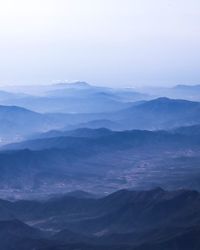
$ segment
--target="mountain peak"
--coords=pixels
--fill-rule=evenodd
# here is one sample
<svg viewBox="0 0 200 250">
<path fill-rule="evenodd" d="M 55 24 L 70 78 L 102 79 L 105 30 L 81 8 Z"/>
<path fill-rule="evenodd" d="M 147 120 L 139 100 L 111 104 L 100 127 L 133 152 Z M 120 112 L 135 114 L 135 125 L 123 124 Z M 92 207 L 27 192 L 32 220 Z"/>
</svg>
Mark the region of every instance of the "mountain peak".
<svg viewBox="0 0 200 250">
<path fill-rule="evenodd" d="M 195 105 L 195 106 L 200 104 L 199 102 L 192 101 L 181 99 L 173 99 L 165 97 L 159 97 L 161 98 L 157 98 L 146 102 L 140 105 L 140 106 L 144 106 L 159 105 L 157 104 L 162 105 L 170 105 L 168 104 L 173 105 Z"/>
</svg>

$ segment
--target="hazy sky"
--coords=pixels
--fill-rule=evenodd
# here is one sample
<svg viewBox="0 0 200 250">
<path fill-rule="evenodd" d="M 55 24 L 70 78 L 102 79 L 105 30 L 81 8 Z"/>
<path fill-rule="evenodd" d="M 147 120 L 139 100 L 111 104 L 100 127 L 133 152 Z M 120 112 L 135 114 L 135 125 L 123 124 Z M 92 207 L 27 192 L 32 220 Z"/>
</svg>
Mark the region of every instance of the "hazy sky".
<svg viewBox="0 0 200 250">
<path fill-rule="evenodd" d="M 0 84 L 19 84 L 46 83 L 68 80 L 84 80 L 95 84 L 132 86 L 137 85 L 162 85 L 182 83 L 194 84 L 200 82 L 200 0 L 195 0 L 0 0 Z"/>
</svg>

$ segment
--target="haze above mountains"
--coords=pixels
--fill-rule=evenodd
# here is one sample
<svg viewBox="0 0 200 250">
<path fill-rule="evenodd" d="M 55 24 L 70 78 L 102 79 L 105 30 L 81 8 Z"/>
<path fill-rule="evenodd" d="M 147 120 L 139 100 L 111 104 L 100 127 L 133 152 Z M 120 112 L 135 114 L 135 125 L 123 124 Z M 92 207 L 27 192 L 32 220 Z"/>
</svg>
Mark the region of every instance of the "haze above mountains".
<svg viewBox="0 0 200 250">
<path fill-rule="evenodd" d="M 0 197 L 0 250 L 200 250 L 200 61 L 200 1 L 143 0 L 9 0 L 0 2 Z M 84 79 L 71 82 L 63 79 Z"/>
</svg>

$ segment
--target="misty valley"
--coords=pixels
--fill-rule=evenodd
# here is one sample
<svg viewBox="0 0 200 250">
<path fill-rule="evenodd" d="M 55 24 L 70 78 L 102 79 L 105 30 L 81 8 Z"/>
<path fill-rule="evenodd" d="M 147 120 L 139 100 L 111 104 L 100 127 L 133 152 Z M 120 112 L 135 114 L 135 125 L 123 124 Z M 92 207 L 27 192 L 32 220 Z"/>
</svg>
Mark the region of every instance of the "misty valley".
<svg viewBox="0 0 200 250">
<path fill-rule="evenodd" d="M 0 250 L 200 250 L 200 4 L 200 0 L 11 0 L 0 0 Z"/>
<path fill-rule="evenodd" d="M 200 85 L 178 85 L 174 87 L 162 88 L 155 87 L 150 89 L 98 87 L 84 82 L 73 82 L 48 85 L 8 87 L 0 90 L 0 232 L 0 250 L 144 250 L 196 250 L 200 248 L 200 112 Z"/>
</svg>

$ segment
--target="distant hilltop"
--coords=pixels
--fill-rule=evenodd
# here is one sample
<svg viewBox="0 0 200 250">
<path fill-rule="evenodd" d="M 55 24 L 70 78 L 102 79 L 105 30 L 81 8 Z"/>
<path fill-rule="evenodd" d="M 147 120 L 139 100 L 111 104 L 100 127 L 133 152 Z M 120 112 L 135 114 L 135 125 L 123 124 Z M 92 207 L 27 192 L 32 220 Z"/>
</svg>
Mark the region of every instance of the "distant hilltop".
<svg viewBox="0 0 200 250">
<path fill-rule="evenodd" d="M 200 84 L 190 85 L 183 84 L 179 84 L 173 87 L 176 89 L 176 88 L 179 89 L 200 89 Z"/>
<path fill-rule="evenodd" d="M 88 87 L 92 86 L 88 83 L 83 81 L 77 81 L 73 82 L 64 82 L 63 84 L 63 82 L 55 84 L 58 86 L 62 86 L 67 87 L 65 86 L 74 87 Z"/>
</svg>

